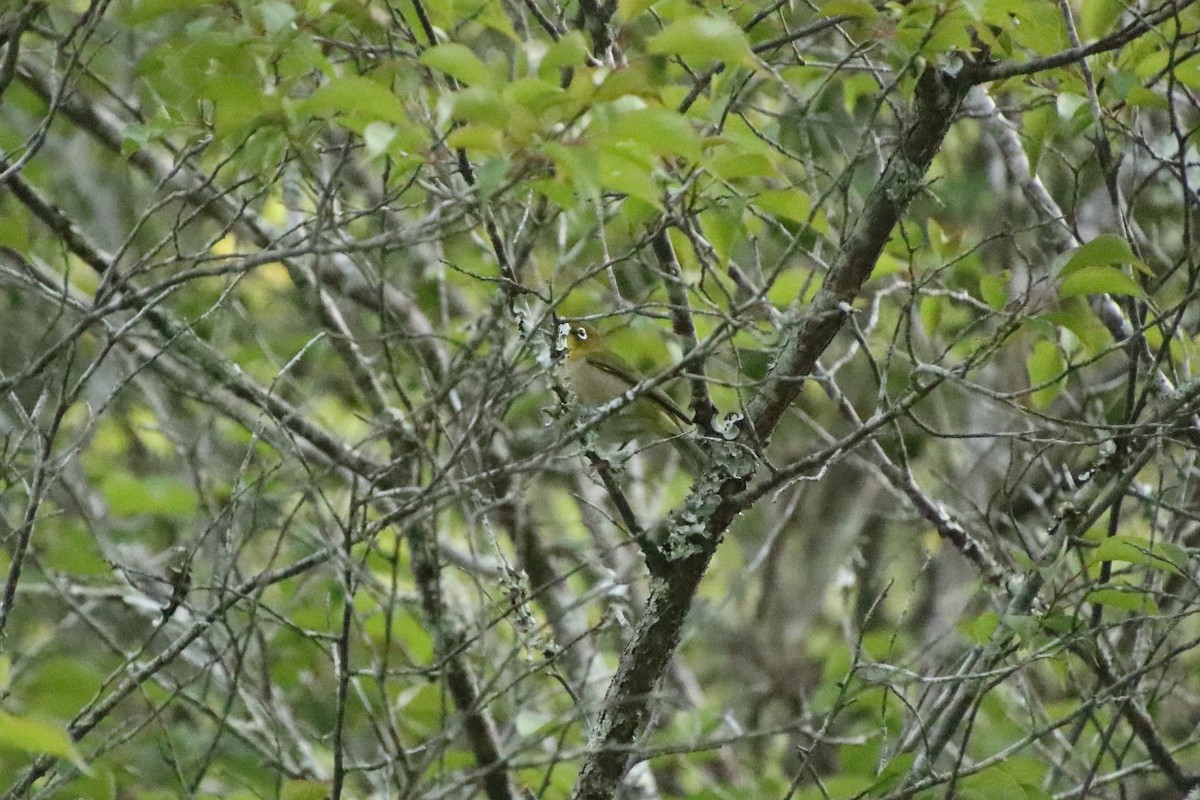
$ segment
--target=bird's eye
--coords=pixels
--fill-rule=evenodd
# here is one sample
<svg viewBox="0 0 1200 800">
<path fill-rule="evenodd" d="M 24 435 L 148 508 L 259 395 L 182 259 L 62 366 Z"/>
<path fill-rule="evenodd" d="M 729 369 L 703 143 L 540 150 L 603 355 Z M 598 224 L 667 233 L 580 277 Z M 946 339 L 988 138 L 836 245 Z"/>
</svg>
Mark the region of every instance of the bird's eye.
<svg viewBox="0 0 1200 800">
<path fill-rule="evenodd" d="M 586 329 L 582 327 L 576 329 L 576 338 L 581 341 L 586 341 L 588 335 Z"/>
</svg>

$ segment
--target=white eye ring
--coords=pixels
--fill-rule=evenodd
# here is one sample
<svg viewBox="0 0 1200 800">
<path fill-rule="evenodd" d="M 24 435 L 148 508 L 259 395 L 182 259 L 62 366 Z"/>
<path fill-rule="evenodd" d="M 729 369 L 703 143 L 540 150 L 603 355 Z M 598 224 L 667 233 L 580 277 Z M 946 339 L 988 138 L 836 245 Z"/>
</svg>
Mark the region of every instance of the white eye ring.
<svg viewBox="0 0 1200 800">
<path fill-rule="evenodd" d="M 582 327 L 577 328 L 575 333 L 577 338 L 581 341 L 586 341 L 588 335 L 586 329 Z"/>
</svg>

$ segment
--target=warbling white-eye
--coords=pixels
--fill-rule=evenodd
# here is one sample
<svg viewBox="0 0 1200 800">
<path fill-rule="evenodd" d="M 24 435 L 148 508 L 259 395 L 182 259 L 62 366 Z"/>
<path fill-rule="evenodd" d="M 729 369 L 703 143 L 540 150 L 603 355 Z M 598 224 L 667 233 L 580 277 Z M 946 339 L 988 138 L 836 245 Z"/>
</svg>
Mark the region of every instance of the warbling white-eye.
<svg viewBox="0 0 1200 800">
<path fill-rule="evenodd" d="M 565 364 L 568 378 L 579 400 L 587 406 L 600 406 L 622 396 L 633 387 L 646 379 L 645 375 L 632 366 L 610 346 L 601 332 L 590 325 L 576 321 L 567 321 Z M 614 416 L 613 425 L 606 425 L 607 430 L 633 438 L 668 439 L 684 459 L 687 466 L 694 471 L 703 461 L 703 456 L 695 443 L 685 436 L 692 423 L 692 418 L 661 389 L 654 387 L 644 391 Z"/>
</svg>

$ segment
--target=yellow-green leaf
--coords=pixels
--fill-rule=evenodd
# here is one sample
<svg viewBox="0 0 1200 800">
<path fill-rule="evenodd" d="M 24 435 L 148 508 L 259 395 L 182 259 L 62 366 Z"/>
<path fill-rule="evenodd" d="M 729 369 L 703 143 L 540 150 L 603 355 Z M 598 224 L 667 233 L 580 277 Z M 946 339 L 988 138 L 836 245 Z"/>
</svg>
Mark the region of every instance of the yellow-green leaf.
<svg viewBox="0 0 1200 800">
<path fill-rule="evenodd" d="M 401 103 L 389 89 L 376 81 L 357 75 L 349 75 L 336 78 L 318 89 L 311 97 L 299 104 L 298 109 L 302 112 L 315 114 L 327 111 L 346 114 L 367 119 L 381 120 L 401 124 L 408 124 L 408 117 Z"/>
<path fill-rule="evenodd" d="M 552 68 L 575 67 L 585 65 L 589 52 L 588 47 L 582 33 L 578 31 L 570 31 L 556 42 L 550 45 L 540 63 L 541 68 Z"/>
<path fill-rule="evenodd" d="M 1175 70 L 1175 78 L 1182 84 L 1192 89 L 1200 89 L 1200 57 L 1193 55 L 1181 64 L 1177 64 Z"/>
<path fill-rule="evenodd" d="M 703 62 L 717 61 L 732 64 L 753 63 L 753 58 L 748 37 L 730 17 L 697 15 L 678 20 L 670 24 L 648 42 L 649 53 L 663 55 L 675 55 L 688 60 Z"/>
<path fill-rule="evenodd" d="M 921 299 L 919 310 L 919 316 L 923 330 L 927 336 L 934 337 L 938 335 L 941 324 L 945 314 L 947 302 L 945 296 L 935 295 L 929 295 Z"/>
<path fill-rule="evenodd" d="M 34 719 L 12 715 L 0 710 L 0 747 L 53 756 L 67 759 L 78 765 L 82 765 L 82 760 L 73 743 L 65 730 L 54 725 Z"/>
<path fill-rule="evenodd" d="M 960 631 L 977 644 L 986 644 L 991 638 L 999 625 L 1000 617 L 996 612 L 989 611 L 983 613 L 978 616 L 962 622 L 958 626 Z"/>
<path fill-rule="evenodd" d="M 807 223 L 811 207 L 811 199 L 807 193 L 797 188 L 790 189 L 774 189 L 763 191 L 754 199 L 753 204 L 757 208 L 769 214 L 799 223 Z"/>
<path fill-rule="evenodd" d="M 289 780 L 283 784 L 280 794 L 281 800 L 321 800 L 329 795 L 329 788 L 325 783 L 309 780 Z"/>
<path fill-rule="evenodd" d="M 1126 101 L 1130 106 L 1160 109 L 1168 109 L 1171 103 L 1163 95 L 1140 86 L 1132 86 L 1126 97 Z"/>
<path fill-rule="evenodd" d="M 773 176 L 778 173 L 771 161 L 762 154 L 754 153 L 722 154 L 712 160 L 710 167 L 714 173 L 726 180 L 731 180 L 749 177 L 764 177 Z"/>
<path fill-rule="evenodd" d="M 1085 41 L 1097 39 L 1110 32 L 1124 10 L 1124 5 L 1118 0 L 1091 0 L 1080 5 L 1080 31 Z"/>
<path fill-rule="evenodd" d="M 600 152 L 597 162 L 599 183 L 603 188 L 622 193 L 641 200 L 656 208 L 662 207 L 658 187 L 649 170 L 645 165 L 631 155 L 616 148 L 606 148 Z"/>
<path fill-rule="evenodd" d="M 1119 561 L 1182 574 L 1187 570 L 1188 554 L 1178 546 L 1160 542 L 1152 542 L 1146 538 L 1120 534 L 1105 538 L 1088 556 L 1088 564 L 1093 565 L 1108 561 Z"/>
<path fill-rule="evenodd" d="M 1087 266 L 1072 272 L 1063 280 L 1059 293 L 1061 297 L 1108 293 L 1106 294 L 1141 296 L 1143 292 L 1140 286 L 1129 275 L 1112 266 Z"/>
<path fill-rule="evenodd" d="M 1027 370 L 1031 387 L 1041 387 L 1032 392 L 1031 400 L 1035 408 L 1042 409 L 1050 405 L 1061 391 L 1064 381 L 1062 377 L 1066 364 L 1059 347 L 1052 342 L 1043 340 L 1036 343 L 1027 359 Z"/>
<path fill-rule="evenodd" d="M 505 128 L 511 114 L 509 108 L 497 92 L 488 87 L 471 87 L 455 93 L 454 98 L 453 115 L 456 120 L 487 125 L 497 128 Z"/>
<path fill-rule="evenodd" d="M 1003 310 L 1008 301 L 1008 286 L 1011 279 L 1011 270 L 1004 270 L 998 274 L 987 273 L 979 277 L 979 289 L 981 298 L 992 308 L 998 311 Z"/>
<path fill-rule="evenodd" d="M 1140 591 L 1130 591 L 1114 588 L 1108 588 L 1092 591 L 1085 598 L 1088 603 L 1103 605 L 1123 610 L 1154 614 L 1158 613 L 1159 609 L 1153 599 Z"/>
<path fill-rule="evenodd" d="M 464 125 L 451 132 L 447 137 L 447 145 L 453 148 L 482 153 L 495 153 L 501 150 L 501 134 L 499 130 L 488 126 Z"/>
<path fill-rule="evenodd" d="M 617 10 L 619 18 L 624 21 L 629 21 L 647 10 L 654 5 L 657 0 L 618 0 Z"/>
<path fill-rule="evenodd" d="M 540 112 L 564 100 L 565 92 L 553 83 L 536 78 L 524 78 L 516 80 L 504 87 L 501 96 L 505 101 L 515 103 L 535 112 Z"/>
<path fill-rule="evenodd" d="M 998 764 L 988 769 L 969 776 L 962 781 L 963 796 L 970 798 L 988 798 L 988 800 L 1027 800 L 1029 796 L 1023 787 Z"/>
<path fill-rule="evenodd" d="M 1103 234 L 1082 245 L 1067 252 L 1067 259 L 1059 274 L 1063 277 L 1084 268 L 1098 266 L 1110 266 L 1116 264 L 1131 264 L 1140 263 L 1129 244 L 1123 237 L 1113 234 Z"/>
<path fill-rule="evenodd" d="M 422 53 L 419 60 L 423 64 L 438 70 L 456 79 L 469 86 L 489 83 L 491 79 L 491 71 L 466 45 L 450 42 L 437 45 Z"/>
<path fill-rule="evenodd" d="M 733 244 L 740 238 L 744 238 L 744 230 L 741 220 L 741 215 L 731 208 L 715 208 L 700 214 L 700 222 L 707 238 L 718 258 L 722 266 L 727 264 Z"/>
<path fill-rule="evenodd" d="M 613 126 L 612 134 L 619 139 L 629 139 L 649 146 L 652 151 L 661 154 L 676 154 L 696 162 L 701 157 L 700 137 L 685 117 L 676 112 L 661 108 L 646 108 L 632 111 L 622 115 Z"/>
<path fill-rule="evenodd" d="M 833 0 L 822 5 L 821 14 L 826 17 L 843 15 L 863 19 L 874 19 L 880 15 L 880 11 L 871 3 L 864 0 Z"/>
</svg>

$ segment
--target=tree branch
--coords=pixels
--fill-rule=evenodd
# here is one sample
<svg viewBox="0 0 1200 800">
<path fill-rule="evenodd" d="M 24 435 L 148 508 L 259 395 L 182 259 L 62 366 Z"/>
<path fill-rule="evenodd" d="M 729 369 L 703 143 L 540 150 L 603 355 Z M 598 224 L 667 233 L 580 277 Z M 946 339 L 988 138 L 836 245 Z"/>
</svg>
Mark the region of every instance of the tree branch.
<svg viewBox="0 0 1200 800">
<path fill-rule="evenodd" d="M 590 741 L 589 750 L 573 793 L 575 800 L 599 800 L 612 797 L 628 763 L 628 748 L 645 727 L 653 691 L 680 640 L 683 624 L 699 583 L 725 531 L 742 507 L 735 498 L 746 485 L 754 469 L 733 445 L 726 445 L 735 455 L 725 463 L 726 475 L 709 474 L 698 479 L 691 495 L 672 517 L 667 556 L 674 556 L 670 573 L 653 581 L 647 605 L 609 687 L 604 707 Z M 864 209 L 808 313 L 793 321 L 784 332 L 785 352 L 750 409 L 755 430 L 742 433 L 744 438 L 766 441 L 848 314 L 850 304 L 867 278 L 892 229 L 911 200 L 923 189 L 923 177 L 970 84 L 930 67 L 918 82 L 915 119 L 869 197 Z"/>
</svg>

